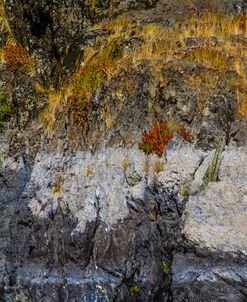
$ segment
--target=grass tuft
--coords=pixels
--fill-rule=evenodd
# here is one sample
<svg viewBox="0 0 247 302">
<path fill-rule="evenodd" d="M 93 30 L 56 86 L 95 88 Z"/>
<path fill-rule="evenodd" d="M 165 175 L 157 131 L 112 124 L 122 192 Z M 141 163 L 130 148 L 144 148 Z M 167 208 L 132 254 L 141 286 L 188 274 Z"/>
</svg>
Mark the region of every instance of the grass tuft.
<svg viewBox="0 0 247 302">
<path fill-rule="evenodd" d="M 2 28 L 6 28 L 5 29 L 8 33 L 11 37 L 12 36 L 12 32 L 6 16 L 4 5 L 0 3 L 0 23 L 2 24 Z"/>
<path fill-rule="evenodd" d="M 185 58 L 191 61 L 195 61 L 201 63 L 207 67 L 219 69 L 222 69 L 226 67 L 226 60 L 224 54 L 219 50 L 208 47 L 204 47 L 202 46 L 197 48 L 196 48 L 189 52 L 185 55 Z"/>
</svg>

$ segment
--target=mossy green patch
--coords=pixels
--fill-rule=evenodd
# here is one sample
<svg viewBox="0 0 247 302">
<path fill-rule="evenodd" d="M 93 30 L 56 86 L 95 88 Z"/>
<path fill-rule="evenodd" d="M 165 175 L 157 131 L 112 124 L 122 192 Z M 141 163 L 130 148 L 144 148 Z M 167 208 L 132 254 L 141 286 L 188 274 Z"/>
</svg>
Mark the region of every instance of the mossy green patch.
<svg viewBox="0 0 247 302">
<path fill-rule="evenodd" d="M 140 290 L 139 287 L 135 286 L 131 286 L 133 287 L 130 287 L 130 291 L 132 295 L 136 295 Z"/>
<path fill-rule="evenodd" d="M 5 92 L 1 91 L 0 92 L 0 131 L 3 128 L 7 118 L 10 112 L 10 107 L 7 101 L 7 96 Z"/>
<path fill-rule="evenodd" d="M 170 271 L 171 265 L 168 263 L 163 262 L 162 265 L 163 272 L 167 275 L 168 275 Z"/>
</svg>

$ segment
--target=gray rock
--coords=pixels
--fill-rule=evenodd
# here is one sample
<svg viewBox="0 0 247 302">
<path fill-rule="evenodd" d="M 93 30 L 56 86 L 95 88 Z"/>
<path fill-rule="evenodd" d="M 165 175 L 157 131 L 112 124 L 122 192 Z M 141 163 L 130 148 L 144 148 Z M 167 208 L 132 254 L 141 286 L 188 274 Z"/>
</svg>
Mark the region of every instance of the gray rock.
<svg viewBox="0 0 247 302">
<path fill-rule="evenodd" d="M 226 261 L 218 261 L 216 256 L 209 261 L 209 259 L 196 256 L 195 254 L 189 253 L 183 254 L 177 252 L 174 256 L 172 268 L 172 273 L 173 279 L 171 288 L 175 301 L 181 302 L 188 301 L 226 301 L 233 302 L 231 301 L 241 302 L 246 300 L 246 295 L 247 291 L 246 284 L 246 264 L 231 263 L 231 264 Z"/>
<path fill-rule="evenodd" d="M 175 253 L 173 261 L 172 270 L 173 279 L 172 284 L 173 297 L 178 301 L 245 301 L 247 290 L 245 281 L 246 279 L 246 269 L 245 265 L 247 254 L 247 234 L 246 213 L 247 209 L 246 188 L 246 152 L 244 148 L 229 147 L 223 152 L 220 160 L 219 175 L 219 181 L 210 183 L 203 191 L 194 191 L 194 195 L 189 197 L 183 216 L 184 222 L 182 232 L 185 240 L 181 247 L 185 248 L 189 252 L 183 253 Z M 204 162 L 200 168 L 205 171 Z"/>
<path fill-rule="evenodd" d="M 100 43 L 98 37 L 108 38 L 108 31 L 91 29 L 94 24 L 115 19 L 120 13 L 127 12 L 136 22 L 131 39 L 125 41 L 128 54 L 140 45 L 142 38 L 136 36 L 140 26 L 150 23 L 172 28 L 181 20 L 209 8 L 227 12 L 234 10 L 234 1 L 175 1 L 149 0 L 75 1 L 63 0 L 19 1 L 5 0 L 4 5 L 14 36 L 37 61 L 37 77 L 26 75 L 22 69 L 12 75 L 1 65 L 0 80 L 1 89 L 6 89 L 13 110 L 1 136 L 0 195 L 0 300 L 5 302 L 24 301 L 36 302 L 119 301 L 163 301 L 246 301 L 246 169 L 246 157 L 244 148 L 236 148 L 245 145 L 243 122 L 237 121 L 235 114 L 237 100 L 231 89 L 227 89 L 223 78 L 218 88 L 207 89 L 203 109 L 199 106 L 201 94 L 187 81 L 193 77 L 198 77 L 204 72 L 217 72 L 198 63 L 185 60 L 173 60 L 164 65 L 163 59 L 159 63 L 162 70 L 160 76 L 147 59 L 137 66 L 131 66 L 105 82 L 89 103 L 88 125 L 84 128 L 72 122 L 68 106 L 62 103 L 54 114 L 54 129 L 44 130 L 39 116 L 47 104 L 47 97 L 34 89 L 36 82 L 60 87 L 60 81 L 65 85 L 82 61 L 85 48 Z M 190 143 L 176 136 L 169 143 L 161 159 L 154 155 L 147 156 L 137 147 L 143 136 L 158 121 L 175 120 L 189 128 L 194 137 Z M 231 141 L 231 145 L 221 155 L 215 183 L 210 183 L 204 188 L 204 178 L 215 152 L 220 137 Z M 187 47 L 207 42 L 213 45 L 219 42 L 216 36 L 210 39 L 187 40 Z M 1 41 L 6 41 L 6 33 L 1 33 Z M 111 123 L 107 123 L 106 112 L 111 118 Z M 182 51 L 181 46 L 178 42 L 178 52 Z M 222 77 L 222 70 L 216 76 Z"/>
<path fill-rule="evenodd" d="M 188 239 L 201 248 L 205 248 L 214 251 L 221 251 L 225 253 L 230 253 L 232 256 L 240 254 L 247 255 L 247 226 L 245 217 L 247 209 L 246 172 L 246 153 L 244 149 L 230 149 L 223 152 L 219 172 L 219 182 L 210 183 L 205 190 L 189 198 L 184 215 L 185 224 L 183 233 Z"/>
</svg>

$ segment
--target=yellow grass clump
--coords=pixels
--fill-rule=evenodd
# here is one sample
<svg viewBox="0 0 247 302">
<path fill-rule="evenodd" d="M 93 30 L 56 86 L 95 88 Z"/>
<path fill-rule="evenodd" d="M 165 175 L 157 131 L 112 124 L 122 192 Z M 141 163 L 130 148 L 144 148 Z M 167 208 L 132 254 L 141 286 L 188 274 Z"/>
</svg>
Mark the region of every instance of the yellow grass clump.
<svg viewBox="0 0 247 302">
<path fill-rule="evenodd" d="M 11 29 L 6 16 L 4 5 L 1 2 L 0 5 L 0 23 L 3 29 L 4 28 L 5 28 L 9 34 L 9 35 L 13 36 L 12 35 Z"/>
<path fill-rule="evenodd" d="M 247 115 L 247 92 L 240 92 L 239 90 L 237 91 L 238 103 L 237 112 L 242 115 Z"/>
<path fill-rule="evenodd" d="M 201 63 L 205 68 L 205 72 L 199 76 L 191 76 L 188 80 L 191 86 L 198 88 L 198 95 L 201 99 L 199 109 L 203 111 L 207 94 L 202 91 L 201 86 L 208 90 L 217 88 L 220 82 L 219 75 L 225 75 L 228 70 L 235 70 L 242 80 L 235 78 L 226 79 L 226 88 L 230 91 L 238 91 L 239 106 L 237 111 L 241 114 L 247 114 L 247 104 L 245 91 L 239 89 L 246 76 L 245 66 L 247 55 L 247 47 L 243 45 L 247 35 L 247 16 L 228 16 L 224 17 L 211 13 L 207 13 L 199 18 L 194 17 L 181 23 L 177 22 L 169 28 L 156 23 L 142 24 L 134 20 L 130 16 L 122 15 L 110 22 L 104 21 L 93 26 L 93 30 L 103 29 L 108 31 L 108 35 L 102 35 L 97 38 L 97 46 L 86 48 L 84 55 L 84 62 L 82 66 L 71 79 L 70 83 L 61 89 L 62 93 L 58 92 L 49 96 L 51 100 L 51 108 L 50 113 L 54 115 L 55 109 L 64 97 L 70 100 L 69 105 L 73 107 L 79 119 L 86 114 L 85 109 L 90 103 L 91 99 L 108 80 L 118 75 L 121 70 L 138 66 L 143 60 L 148 60 L 157 76 L 166 63 L 172 60 L 188 60 Z M 187 46 L 187 38 L 192 38 L 196 41 L 194 46 Z M 110 128 L 114 119 L 108 115 L 106 123 Z M 127 92 L 133 90 L 131 85 Z M 48 116 L 49 121 L 55 120 Z"/>
<path fill-rule="evenodd" d="M 198 47 L 187 53 L 186 52 L 185 58 L 192 61 L 200 62 L 207 67 L 209 67 L 219 69 L 225 68 L 227 63 L 226 59 L 224 55 L 221 50 L 213 49 L 215 48 L 205 47 Z"/>
</svg>

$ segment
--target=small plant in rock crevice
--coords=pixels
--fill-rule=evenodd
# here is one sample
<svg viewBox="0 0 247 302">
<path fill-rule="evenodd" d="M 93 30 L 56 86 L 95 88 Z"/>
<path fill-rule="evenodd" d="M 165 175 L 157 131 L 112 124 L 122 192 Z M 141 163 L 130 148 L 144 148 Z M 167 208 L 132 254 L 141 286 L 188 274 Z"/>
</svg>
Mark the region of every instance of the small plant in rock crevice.
<svg viewBox="0 0 247 302">
<path fill-rule="evenodd" d="M 185 179 L 182 185 L 180 193 L 186 200 L 188 198 L 190 194 L 191 182 L 189 179 Z"/>
<path fill-rule="evenodd" d="M 158 123 L 155 127 L 151 129 L 149 133 L 148 133 L 144 136 L 142 141 L 139 145 L 139 148 L 145 152 L 143 153 L 149 154 L 147 155 L 154 153 L 158 156 L 161 157 L 163 153 L 165 146 L 172 139 L 174 135 L 172 131 L 168 128 L 166 124 L 162 124 Z"/>
<path fill-rule="evenodd" d="M 155 154 L 159 157 L 161 157 L 164 151 L 166 146 L 170 140 L 174 137 L 175 133 L 176 133 L 182 137 L 187 140 L 191 140 L 192 136 L 187 130 L 184 126 L 178 126 L 176 130 L 171 126 L 167 123 L 156 123 L 158 124 L 154 127 L 145 135 L 144 136 L 142 140 L 139 144 L 139 149 L 141 149 L 146 155 Z"/>
<path fill-rule="evenodd" d="M 57 194 L 61 192 L 61 187 L 58 183 L 53 189 L 52 192 L 53 194 Z"/>
<path fill-rule="evenodd" d="M 136 295 L 140 292 L 140 288 L 137 286 L 131 286 L 130 289 L 130 291 L 132 295 Z"/>
<path fill-rule="evenodd" d="M 201 186 L 201 190 L 204 190 L 209 183 L 212 182 L 216 182 L 218 178 L 218 173 L 220 161 L 220 158 L 221 154 L 225 147 L 226 143 L 226 139 L 224 136 L 223 138 L 217 137 L 218 145 L 215 151 L 213 158 L 208 167 L 203 179 L 203 182 Z"/>
<path fill-rule="evenodd" d="M 168 263 L 164 262 L 162 263 L 162 267 L 164 274 L 168 275 L 170 271 L 171 267 L 172 266 Z"/>
<path fill-rule="evenodd" d="M 131 165 L 131 163 L 129 159 L 127 158 L 125 158 L 122 163 L 122 167 L 125 172 Z"/>
<path fill-rule="evenodd" d="M 157 174 L 163 171 L 164 171 L 164 161 L 163 163 L 160 159 L 156 161 L 155 163 L 155 167 L 154 168 L 156 174 L 157 172 Z"/>
</svg>

